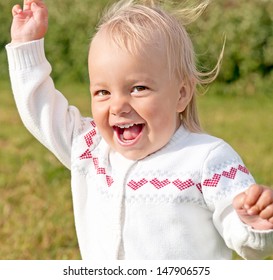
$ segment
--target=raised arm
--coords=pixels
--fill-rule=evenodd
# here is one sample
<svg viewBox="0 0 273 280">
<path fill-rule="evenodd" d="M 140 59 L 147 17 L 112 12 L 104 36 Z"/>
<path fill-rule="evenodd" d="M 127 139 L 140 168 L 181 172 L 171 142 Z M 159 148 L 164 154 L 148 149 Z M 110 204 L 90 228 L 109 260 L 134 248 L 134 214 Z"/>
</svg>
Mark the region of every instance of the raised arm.
<svg viewBox="0 0 273 280">
<path fill-rule="evenodd" d="M 12 10 L 13 18 L 11 33 L 12 42 L 6 46 L 8 57 L 10 78 L 14 97 L 21 118 L 27 129 L 63 163 L 66 167 L 71 168 L 71 149 L 74 137 L 82 125 L 83 120 L 77 108 L 69 105 L 65 97 L 57 90 L 50 76 L 51 72 L 51 66 L 46 58 L 44 50 L 44 40 L 43 38 L 47 31 L 48 25 L 48 11 L 43 1 L 37 0 L 25 0 L 22 9 L 19 5 L 15 5 Z"/>
</svg>

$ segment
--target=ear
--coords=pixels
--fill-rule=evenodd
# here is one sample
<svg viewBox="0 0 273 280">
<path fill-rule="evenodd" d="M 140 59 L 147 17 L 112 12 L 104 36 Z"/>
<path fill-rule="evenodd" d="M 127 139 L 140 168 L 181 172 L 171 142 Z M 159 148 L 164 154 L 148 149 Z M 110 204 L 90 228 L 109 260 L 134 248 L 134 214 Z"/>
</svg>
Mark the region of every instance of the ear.
<svg viewBox="0 0 273 280">
<path fill-rule="evenodd" d="M 179 93 L 179 97 L 177 105 L 177 112 L 182 113 L 186 108 L 190 102 L 192 98 L 194 93 L 195 85 L 194 81 L 189 81 L 188 83 L 182 82 L 181 85 Z"/>
</svg>

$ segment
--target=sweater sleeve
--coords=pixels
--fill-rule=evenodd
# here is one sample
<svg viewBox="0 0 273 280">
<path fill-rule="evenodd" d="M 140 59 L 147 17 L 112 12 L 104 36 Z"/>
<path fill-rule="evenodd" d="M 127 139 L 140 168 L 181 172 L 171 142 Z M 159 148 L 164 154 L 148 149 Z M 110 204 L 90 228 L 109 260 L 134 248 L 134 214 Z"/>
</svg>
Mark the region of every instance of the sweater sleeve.
<svg viewBox="0 0 273 280">
<path fill-rule="evenodd" d="M 8 59 L 11 85 L 18 111 L 23 122 L 27 129 L 63 163 L 68 168 L 70 168 L 71 162 L 71 148 L 74 134 L 81 125 L 81 117 L 79 111 L 74 106 L 69 106 L 67 100 L 60 92 L 56 90 L 53 82 L 50 76 L 51 71 L 51 67 L 45 56 L 44 47 L 44 39 L 34 41 L 17 45 L 8 44 L 6 47 Z"/>
<path fill-rule="evenodd" d="M 242 222 L 232 206 L 232 201 L 235 196 L 243 191 L 255 182 L 248 170 L 239 156 L 228 144 L 222 142 L 208 154 L 203 168 L 202 181 L 202 189 L 205 200 L 209 208 L 213 213 L 213 222 L 228 247 L 236 252 L 242 257 L 246 259 L 263 259 L 273 254 L 273 230 L 255 230 Z"/>
</svg>

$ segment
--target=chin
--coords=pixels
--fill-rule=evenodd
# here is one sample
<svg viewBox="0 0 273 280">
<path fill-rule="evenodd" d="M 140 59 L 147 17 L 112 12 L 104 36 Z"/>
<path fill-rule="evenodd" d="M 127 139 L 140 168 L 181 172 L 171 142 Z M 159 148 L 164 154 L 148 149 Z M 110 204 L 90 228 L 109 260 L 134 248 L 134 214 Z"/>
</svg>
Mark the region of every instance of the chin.
<svg viewBox="0 0 273 280">
<path fill-rule="evenodd" d="M 129 160 L 131 160 L 136 161 L 141 160 L 147 157 L 150 154 L 142 153 L 144 152 L 129 151 L 123 152 L 125 151 L 116 151 L 119 153 L 124 157 Z"/>
</svg>

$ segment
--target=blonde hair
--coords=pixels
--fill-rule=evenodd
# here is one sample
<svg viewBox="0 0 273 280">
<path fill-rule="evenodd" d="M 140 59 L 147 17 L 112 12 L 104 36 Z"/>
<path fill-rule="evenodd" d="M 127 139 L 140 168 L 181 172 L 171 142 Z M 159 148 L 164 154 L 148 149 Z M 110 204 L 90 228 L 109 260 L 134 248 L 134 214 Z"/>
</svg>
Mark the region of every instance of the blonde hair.
<svg viewBox="0 0 273 280">
<path fill-rule="evenodd" d="M 97 33 L 102 30 L 106 31 L 109 38 L 115 42 L 119 47 L 124 48 L 128 51 L 134 53 L 143 48 L 143 44 L 155 44 L 155 38 L 160 38 L 159 42 L 165 42 L 165 46 L 160 45 L 159 48 L 165 48 L 168 67 L 171 75 L 176 75 L 177 78 L 184 81 L 185 85 L 193 89 L 193 94 L 191 100 L 185 110 L 180 114 L 183 125 L 192 132 L 202 132 L 197 111 L 196 97 L 197 93 L 197 85 L 203 85 L 211 83 L 216 77 L 219 71 L 223 53 L 224 47 L 216 65 L 214 69 L 208 72 L 201 72 L 197 70 L 196 65 L 194 49 L 190 38 L 185 28 L 186 25 L 196 20 L 209 4 L 209 0 L 205 0 L 200 4 L 194 7 L 186 8 L 173 8 L 164 3 L 170 1 L 162 1 L 144 0 L 140 1 L 128 0 L 123 0 L 116 3 L 105 12 L 98 25 L 98 29 Z"/>
</svg>

